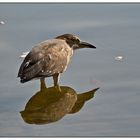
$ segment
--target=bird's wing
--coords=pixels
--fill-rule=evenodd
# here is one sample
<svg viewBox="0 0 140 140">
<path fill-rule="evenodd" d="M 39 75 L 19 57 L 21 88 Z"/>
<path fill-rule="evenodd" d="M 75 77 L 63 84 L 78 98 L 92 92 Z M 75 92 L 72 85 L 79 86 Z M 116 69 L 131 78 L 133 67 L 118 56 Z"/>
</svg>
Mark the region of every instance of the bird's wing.
<svg viewBox="0 0 140 140">
<path fill-rule="evenodd" d="M 46 52 L 43 50 L 47 50 L 49 47 L 53 46 L 52 42 L 48 41 L 43 41 L 45 42 L 42 42 L 38 44 L 34 47 L 32 49 L 27 55 L 24 60 L 20 67 L 18 74 L 18 78 L 19 77 L 21 78 L 21 82 L 25 82 L 28 81 L 33 78 L 41 71 L 42 67 L 43 66 L 39 63 L 43 63 L 42 62 L 41 60 L 43 59 Z"/>
<path fill-rule="evenodd" d="M 40 71 L 41 71 L 41 69 L 40 60 L 45 56 L 39 51 L 34 51 L 34 49 L 32 49 L 30 53 L 29 51 L 29 53 L 25 58 L 23 62 L 20 67 L 18 74 L 18 78 L 19 77 L 21 78 L 21 82 L 29 81 L 31 79 Z"/>
</svg>

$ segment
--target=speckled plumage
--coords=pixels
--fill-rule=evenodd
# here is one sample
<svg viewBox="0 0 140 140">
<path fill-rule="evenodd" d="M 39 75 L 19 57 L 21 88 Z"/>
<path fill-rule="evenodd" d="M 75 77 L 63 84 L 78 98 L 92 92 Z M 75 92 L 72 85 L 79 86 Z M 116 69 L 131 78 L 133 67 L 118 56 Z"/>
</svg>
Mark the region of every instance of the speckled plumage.
<svg viewBox="0 0 140 140">
<path fill-rule="evenodd" d="M 35 46 L 25 58 L 25 59 L 21 65 L 20 69 L 19 70 L 18 77 L 22 78 L 21 79 L 21 82 L 25 82 L 30 80 L 34 78 L 47 77 L 49 77 L 55 74 L 64 72 L 66 69 L 71 57 L 73 53 L 73 49 L 69 47 L 69 46 L 64 40 L 56 39 L 51 39 L 53 40 L 49 40 L 42 42 Z"/>
</svg>

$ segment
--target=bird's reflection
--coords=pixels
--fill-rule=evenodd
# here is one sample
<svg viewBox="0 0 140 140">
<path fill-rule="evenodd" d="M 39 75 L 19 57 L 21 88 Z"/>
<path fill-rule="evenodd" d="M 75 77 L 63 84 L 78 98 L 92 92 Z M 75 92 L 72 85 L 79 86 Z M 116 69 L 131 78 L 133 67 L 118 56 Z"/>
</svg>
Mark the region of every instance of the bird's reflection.
<svg viewBox="0 0 140 140">
<path fill-rule="evenodd" d="M 75 90 L 70 87 L 65 86 L 61 86 L 58 88 L 54 87 L 46 88 L 45 85 L 41 84 L 41 87 L 39 92 L 38 92 L 33 96 L 30 99 L 27 103 L 24 110 L 20 112 L 23 119 L 26 123 L 33 124 L 46 124 L 54 122 L 59 120 L 65 116 L 66 114 L 70 114 L 78 112 L 83 106 L 85 102 L 93 98 L 95 93 L 99 88 L 97 88 L 87 92 L 79 94 L 77 94 Z"/>
</svg>

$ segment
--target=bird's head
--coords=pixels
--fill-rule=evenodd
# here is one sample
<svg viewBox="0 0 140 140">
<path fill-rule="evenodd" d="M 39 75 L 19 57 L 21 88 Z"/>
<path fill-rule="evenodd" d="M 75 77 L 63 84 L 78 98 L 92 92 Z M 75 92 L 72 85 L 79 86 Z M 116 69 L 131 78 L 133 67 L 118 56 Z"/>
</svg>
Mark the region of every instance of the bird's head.
<svg viewBox="0 0 140 140">
<path fill-rule="evenodd" d="M 81 41 L 77 36 L 70 34 L 65 34 L 63 35 L 57 36 L 56 39 L 60 39 L 65 40 L 67 44 L 70 44 L 68 45 L 74 49 L 74 50 L 84 48 L 97 48 L 95 46 L 86 42 Z"/>
</svg>

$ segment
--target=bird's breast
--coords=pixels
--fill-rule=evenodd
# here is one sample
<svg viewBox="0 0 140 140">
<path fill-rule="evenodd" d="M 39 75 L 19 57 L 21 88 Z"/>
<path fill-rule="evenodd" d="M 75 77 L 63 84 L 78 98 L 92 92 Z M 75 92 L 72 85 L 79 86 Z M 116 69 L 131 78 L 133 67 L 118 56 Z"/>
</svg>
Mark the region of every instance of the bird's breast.
<svg viewBox="0 0 140 140">
<path fill-rule="evenodd" d="M 54 75 L 56 73 L 62 73 L 66 70 L 67 66 L 70 61 L 70 59 L 73 53 L 73 51 L 70 47 L 65 45 L 60 45 L 62 46 L 52 47 L 48 49 L 44 58 L 44 67 L 42 73 L 44 75 Z"/>
</svg>

